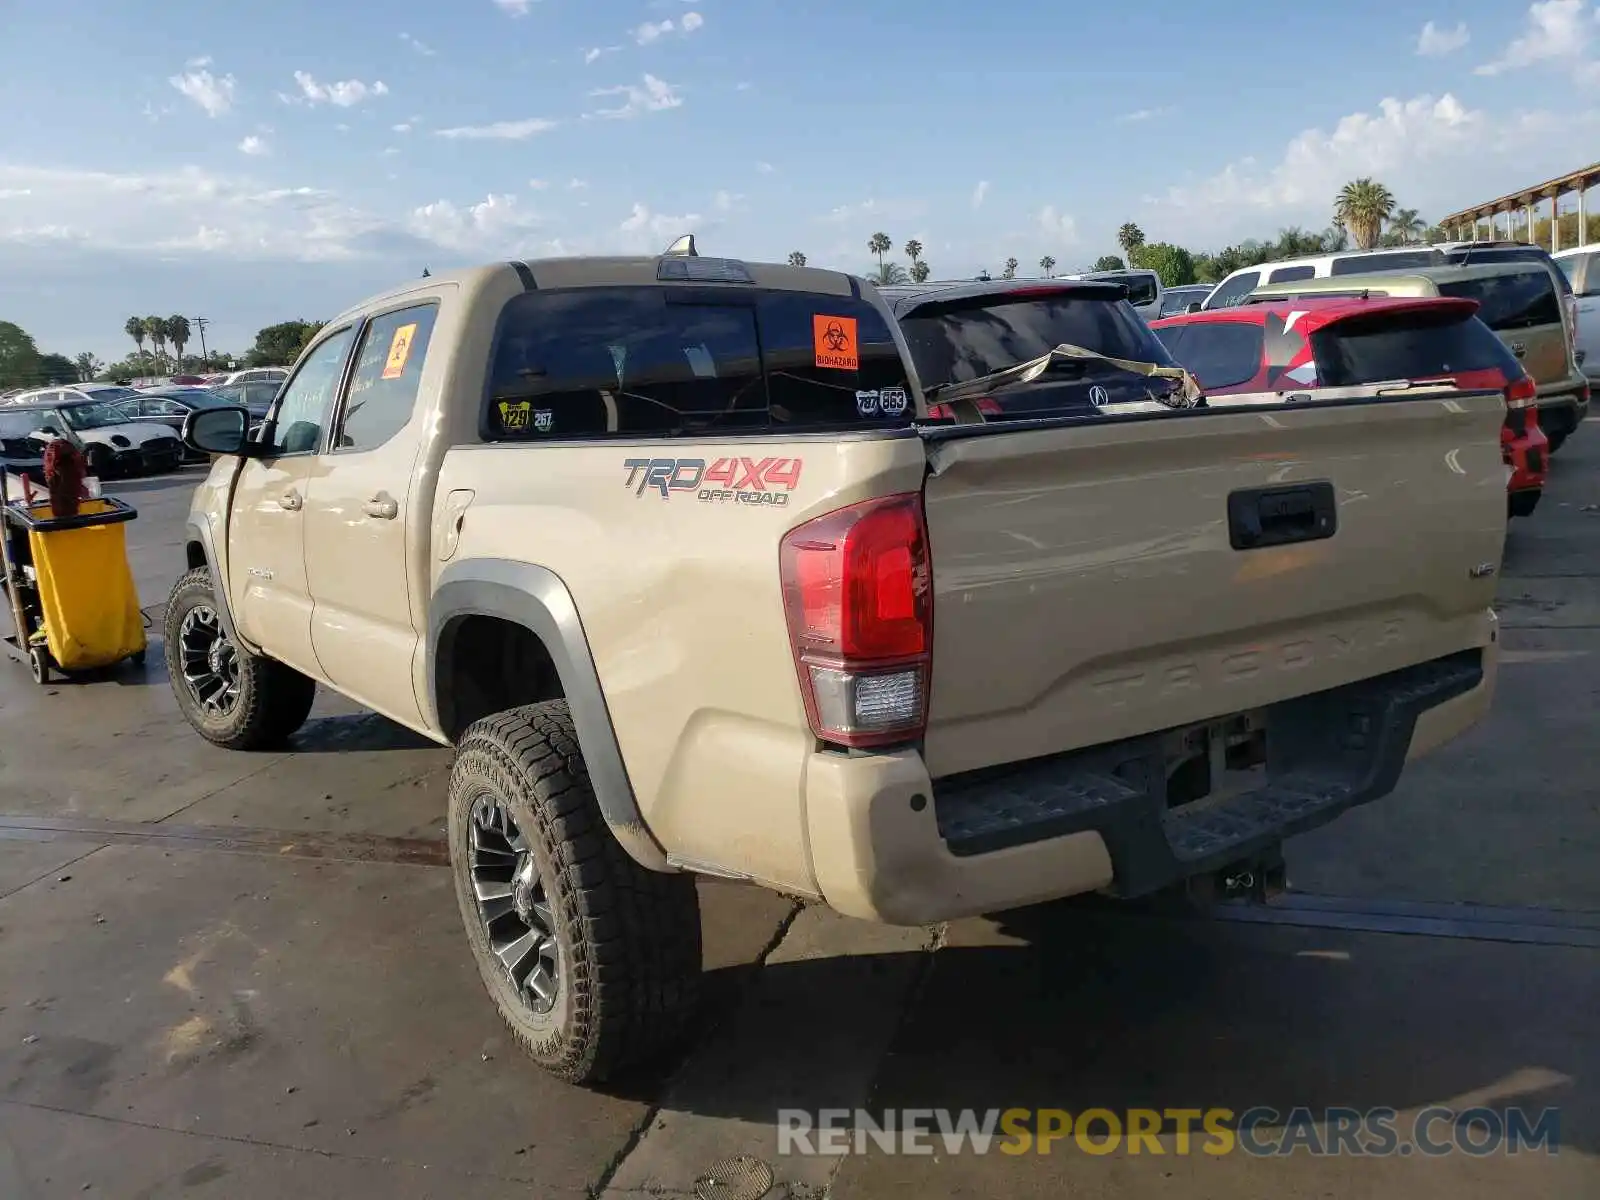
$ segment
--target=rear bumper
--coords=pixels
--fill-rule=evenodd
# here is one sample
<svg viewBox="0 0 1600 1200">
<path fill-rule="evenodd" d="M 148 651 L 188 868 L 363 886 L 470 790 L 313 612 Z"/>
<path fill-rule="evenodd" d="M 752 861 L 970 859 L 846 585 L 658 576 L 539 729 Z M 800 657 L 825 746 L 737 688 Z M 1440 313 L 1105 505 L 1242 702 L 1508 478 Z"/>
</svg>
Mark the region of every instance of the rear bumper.
<svg viewBox="0 0 1600 1200">
<path fill-rule="evenodd" d="M 1542 490 L 1548 473 L 1549 440 L 1535 416 L 1535 409 L 1516 409 L 1510 414 L 1502 428 L 1501 441 L 1504 460 L 1511 469 L 1508 492 L 1517 493 Z M 1525 423 L 1525 428 L 1516 429 L 1512 427 L 1513 419 Z"/>
<path fill-rule="evenodd" d="M 1590 391 L 1586 386 L 1582 391 L 1547 397 L 1540 397 L 1537 401 L 1538 424 L 1548 437 L 1555 438 L 1569 436 L 1587 416 L 1590 404 Z"/>
<path fill-rule="evenodd" d="M 915 751 L 855 757 L 818 753 L 808 767 L 807 816 L 815 877 L 826 903 L 847 915 L 894 924 L 920 924 L 1002 910 L 1097 890 L 1125 897 L 1142 895 L 1250 857 L 1391 792 L 1407 762 L 1437 747 L 1482 719 L 1494 694 L 1498 647 L 1495 619 L 1488 613 L 1482 646 L 1352 685 L 1277 704 L 1267 711 L 1268 770 L 1262 786 L 1219 802 L 1169 809 L 1155 736 L 933 783 Z"/>
</svg>

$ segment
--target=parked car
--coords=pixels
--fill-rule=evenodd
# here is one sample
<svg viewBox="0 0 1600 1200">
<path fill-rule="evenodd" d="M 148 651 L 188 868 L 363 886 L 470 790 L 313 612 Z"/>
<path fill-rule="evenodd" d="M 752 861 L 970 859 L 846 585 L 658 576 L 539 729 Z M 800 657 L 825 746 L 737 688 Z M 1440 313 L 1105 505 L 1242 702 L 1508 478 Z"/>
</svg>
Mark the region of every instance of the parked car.
<svg viewBox="0 0 1600 1200">
<path fill-rule="evenodd" d="M 1479 317 L 1502 339 L 1521 362 L 1537 387 L 1536 415 L 1553 454 L 1579 426 L 1589 411 L 1591 386 L 1577 362 L 1573 319 L 1561 299 L 1556 281 L 1567 279 L 1557 266 L 1536 260 L 1491 262 L 1465 266 L 1423 268 L 1412 272 L 1350 276 L 1263 287 L 1251 295 L 1249 303 L 1319 296 L 1455 296 L 1479 301 Z"/>
<path fill-rule="evenodd" d="M 1162 317 L 1179 314 L 1188 311 L 1191 305 L 1202 305 L 1215 286 L 1211 284 L 1190 284 L 1164 289 L 1162 293 L 1157 316 Z"/>
<path fill-rule="evenodd" d="M 111 402 L 139 396 L 140 392 L 133 387 L 121 384 L 102 384 L 93 382 L 68 385 L 54 385 L 17 392 L 6 399 L 6 404 L 23 404 L 45 401 L 60 403 L 89 400 Z"/>
<path fill-rule="evenodd" d="M 1065 343 L 1114 358 L 1175 368 L 1177 364 L 1118 287 L 1109 282 L 1057 278 L 1047 282 L 994 280 L 987 282 L 934 285 L 893 285 L 879 289 L 898 320 L 924 390 L 977 379 L 1038 357 Z M 1086 416 L 1132 403 L 1170 401 L 1181 389 L 1181 380 L 1138 374 L 1105 361 L 1056 359 L 1035 381 L 1002 385 L 976 401 L 987 415 L 1016 419 L 1080 414 Z M 928 410 L 931 420 L 955 420 L 949 407 L 936 401 Z"/>
<path fill-rule="evenodd" d="M 278 367 L 259 367 L 239 370 L 228 374 L 221 382 L 228 384 L 259 382 L 268 382 L 281 385 L 289 375 L 288 368 Z"/>
<path fill-rule="evenodd" d="M 129 421 L 117 409 L 120 398 L 101 401 L 86 398 L 74 391 L 52 390 L 30 393 L 30 398 L 6 406 L 2 413 L 8 417 L 22 416 L 33 426 L 28 436 L 43 446 L 60 436 L 75 442 L 84 455 L 89 474 L 101 478 L 153 474 L 175 469 L 181 461 L 183 446 L 168 427 Z M 140 394 L 124 388 L 136 400 Z"/>
<path fill-rule="evenodd" d="M 1580 366 L 1591 380 L 1600 379 L 1600 244 L 1560 251 L 1552 257 L 1570 283 L 1575 297 L 1575 336 Z"/>
<path fill-rule="evenodd" d="M 1154 332 L 1200 381 L 1210 407 L 1223 399 L 1278 394 L 1305 400 L 1403 382 L 1416 385 L 1445 379 L 1462 388 L 1491 388 L 1504 394 L 1507 408 L 1500 435 L 1503 460 L 1512 469 L 1507 483 L 1509 516 L 1530 516 L 1541 498 L 1548 467 L 1548 442 L 1534 415 L 1535 383 L 1518 360 L 1479 318 L 1476 300 L 1429 298 L 1367 298 L 1359 296 L 1254 300 L 1247 305 L 1173 317 L 1154 323 Z"/>
<path fill-rule="evenodd" d="M 248 441 L 243 409 L 210 409 L 190 419 L 189 438 L 219 459 L 193 494 L 180 576 L 162 614 L 175 703 L 199 736 L 239 751 L 285 745 L 325 686 L 454 750 L 444 817 L 464 947 L 515 1040 L 552 1075 L 577 1083 L 614 1079 L 661 1058 L 695 1029 L 703 947 L 696 875 L 736 879 L 867 920 L 914 927 L 1094 892 L 1123 898 L 1282 883 L 1282 842 L 1391 793 L 1409 764 L 1482 721 L 1492 701 L 1500 649 L 1493 603 L 1506 535 L 1497 391 L 1270 406 L 1270 414 L 1163 408 L 1138 416 L 930 424 L 909 339 L 871 283 L 839 272 L 689 256 L 504 261 L 407 282 L 335 315 L 304 350 L 260 441 Z M 1019 325 L 1002 303 L 994 319 L 951 323 L 963 358 L 985 328 L 1008 337 Z M 1100 284 L 1087 326 L 1147 327 Z M 1182 993 L 1184 965 L 1153 965 L 1157 986 Z M 367 997 L 350 990 L 338 1021 L 359 1020 Z"/>
<path fill-rule="evenodd" d="M 198 387 L 176 386 L 146 390 L 136 397 L 114 402 L 113 411 L 121 418 L 130 423 L 163 425 L 172 430 L 175 436 L 181 435 L 185 419 L 192 412 L 205 408 L 231 404 L 237 401 L 216 391 Z M 186 452 L 185 457 L 195 458 L 194 452 Z"/>
<path fill-rule="evenodd" d="M 1126 289 L 1126 298 L 1137 314 L 1148 321 L 1157 318 L 1162 303 L 1163 289 L 1159 274 L 1152 270 L 1136 268 L 1118 270 L 1081 273 L 1059 277 L 1072 280 L 1102 281 L 1120 284 Z"/>
<path fill-rule="evenodd" d="M 239 383 L 223 383 L 208 389 L 227 403 L 245 407 L 255 422 L 263 421 L 273 401 L 281 387 L 281 382 L 266 380 L 253 380 Z"/>
<path fill-rule="evenodd" d="M 38 427 L 37 422 L 26 409 L 18 412 L 0 408 L 0 472 L 25 478 L 42 485 L 44 481 L 42 459 L 44 443 L 33 436 Z"/>
</svg>

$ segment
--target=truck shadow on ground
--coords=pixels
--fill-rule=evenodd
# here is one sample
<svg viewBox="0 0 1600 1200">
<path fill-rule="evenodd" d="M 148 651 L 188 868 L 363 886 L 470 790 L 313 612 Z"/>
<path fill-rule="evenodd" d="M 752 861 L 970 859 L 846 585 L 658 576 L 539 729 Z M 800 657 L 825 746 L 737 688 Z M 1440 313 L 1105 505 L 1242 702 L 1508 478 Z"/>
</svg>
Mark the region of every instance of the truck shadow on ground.
<svg viewBox="0 0 1600 1200">
<path fill-rule="evenodd" d="M 1327 1108 L 1416 1110 L 1430 1106 L 1523 1108 L 1532 1124 L 1545 1108 L 1558 1108 L 1560 1148 L 1600 1155 L 1592 1007 L 1600 978 L 1591 952 L 1105 914 L 1067 902 L 952 926 L 950 942 L 931 957 L 897 954 L 770 965 L 762 970 L 761 995 L 774 996 L 756 1084 L 710 1070 L 684 1072 L 704 1090 L 671 1097 L 672 1106 L 773 1123 L 778 1110 L 857 1107 L 862 1097 L 832 1092 L 819 1065 L 861 1055 L 848 997 L 870 987 L 869 974 L 902 971 L 916 975 L 907 1009 L 877 1074 L 868 1108 L 882 1109 L 1013 1109 L 1230 1109 L 1235 1116 L 1264 1105 L 1283 1117 L 1261 1124 L 1263 1142 L 1299 1107 L 1321 1118 Z M 975 928 L 992 944 L 996 926 L 1014 945 L 962 945 Z M 1450 1136 L 1446 1123 L 1432 1131 L 1435 1141 Z"/>
</svg>

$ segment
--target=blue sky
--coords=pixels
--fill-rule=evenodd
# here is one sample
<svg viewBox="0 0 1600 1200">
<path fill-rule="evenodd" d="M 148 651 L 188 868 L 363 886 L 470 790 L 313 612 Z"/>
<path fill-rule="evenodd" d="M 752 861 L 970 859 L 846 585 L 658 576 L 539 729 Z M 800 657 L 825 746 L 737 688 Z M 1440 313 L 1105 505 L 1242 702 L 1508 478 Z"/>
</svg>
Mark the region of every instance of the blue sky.
<svg viewBox="0 0 1600 1200">
<path fill-rule="evenodd" d="M 936 277 L 970 275 L 1015 254 L 1030 272 L 1046 253 L 1069 269 L 1113 250 L 1117 225 L 1135 219 L 1150 238 L 1206 249 L 1294 224 L 1324 228 L 1336 187 L 1360 173 L 1381 177 L 1404 204 L 1434 216 L 1582 165 L 1600 144 L 1600 15 L 1593 0 L 1350 0 L 1335 6 L 1268 0 L 1145 0 L 1123 4 L 853 0 L 283 0 L 267 6 L 168 0 L 156 10 L 107 0 L 0 1 L 0 100 L 14 117 L 0 143 L 0 317 L 28 328 L 45 350 L 122 355 L 127 314 L 207 315 L 209 344 L 241 352 L 261 325 L 294 317 L 321 318 L 419 271 L 519 255 L 658 251 L 679 232 L 696 231 L 703 251 L 777 260 L 800 248 L 812 263 L 865 271 L 872 232 L 922 240 Z"/>
</svg>

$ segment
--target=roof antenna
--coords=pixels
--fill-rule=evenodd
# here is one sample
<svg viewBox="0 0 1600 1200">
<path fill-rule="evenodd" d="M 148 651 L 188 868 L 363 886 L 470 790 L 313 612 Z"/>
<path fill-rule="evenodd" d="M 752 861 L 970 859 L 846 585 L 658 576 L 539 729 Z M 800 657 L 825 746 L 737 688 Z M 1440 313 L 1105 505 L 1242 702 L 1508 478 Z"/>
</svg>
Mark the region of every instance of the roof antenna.
<svg viewBox="0 0 1600 1200">
<path fill-rule="evenodd" d="M 693 234 L 685 234 L 670 244 L 663 253 L 663 256 L 676 256 L 699 257 Z"/>
</svg>

